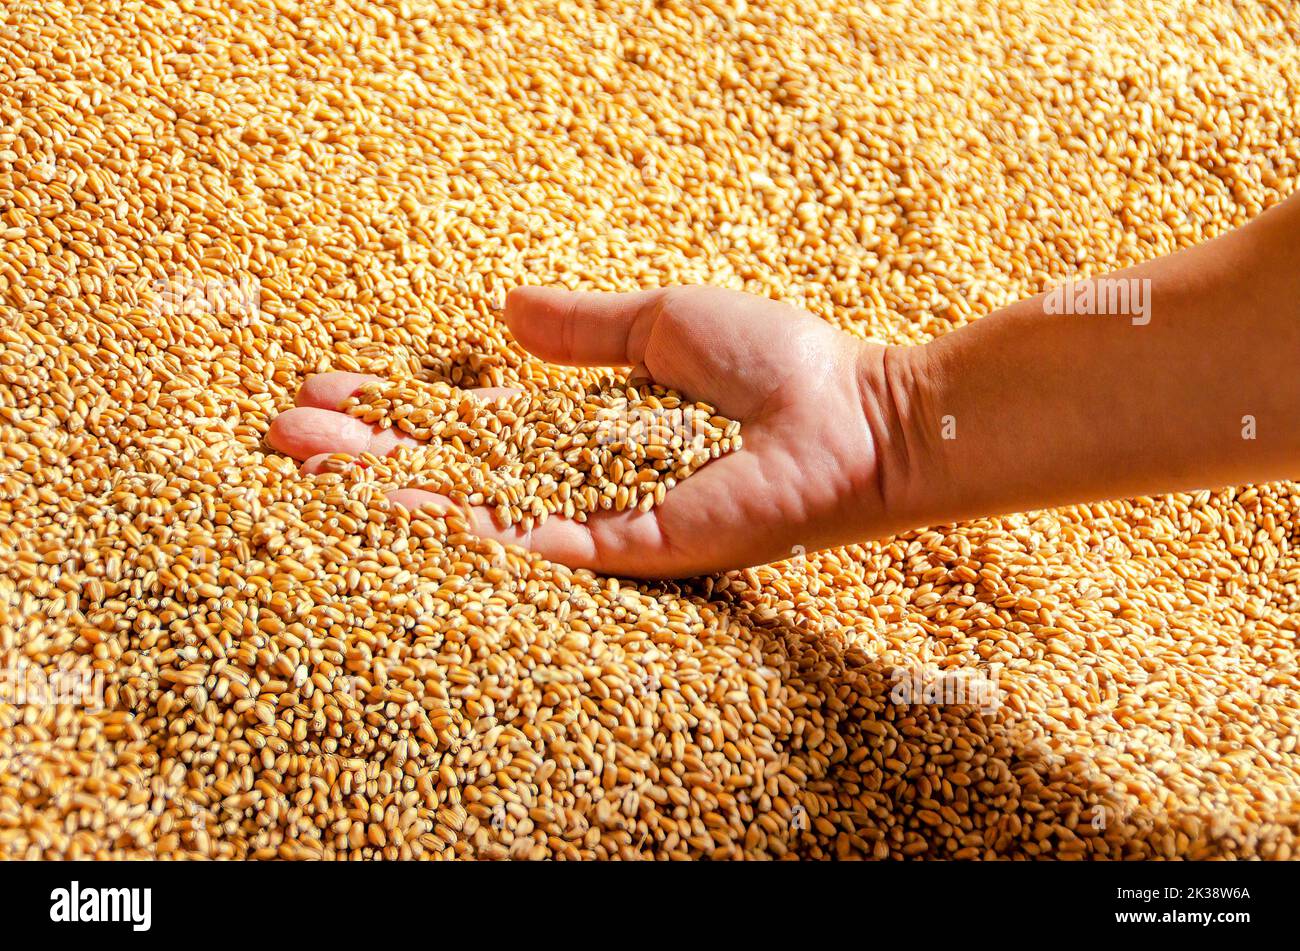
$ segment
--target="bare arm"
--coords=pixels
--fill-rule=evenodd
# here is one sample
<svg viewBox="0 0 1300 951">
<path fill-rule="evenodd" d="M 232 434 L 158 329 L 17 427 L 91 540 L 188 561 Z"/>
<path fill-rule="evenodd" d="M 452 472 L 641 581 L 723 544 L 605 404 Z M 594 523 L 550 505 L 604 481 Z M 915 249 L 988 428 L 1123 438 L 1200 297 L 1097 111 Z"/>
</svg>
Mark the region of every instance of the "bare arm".
<svg viewBox="0 0 1300 951">
<path fill-rule="evenodd" d="M 1018 303 L 922 347 L 903 350 L 892 373 L 906 423 L 902 443 L 884 457 L 912 465 L 896 475 L 894 505 L 920 524 L 1078 502 L 1300 476 L 1300 203 L 1293 197 L 1239 230 L 1205 244 L 1110 275 L 1088 287 L 1065 285 L 1075 299 L 1044 295 Z M 1087 309 L 1090 292 L 1093 310 L 1121 310 L 1117 313 L 1059 313 Z"/>
</svg>

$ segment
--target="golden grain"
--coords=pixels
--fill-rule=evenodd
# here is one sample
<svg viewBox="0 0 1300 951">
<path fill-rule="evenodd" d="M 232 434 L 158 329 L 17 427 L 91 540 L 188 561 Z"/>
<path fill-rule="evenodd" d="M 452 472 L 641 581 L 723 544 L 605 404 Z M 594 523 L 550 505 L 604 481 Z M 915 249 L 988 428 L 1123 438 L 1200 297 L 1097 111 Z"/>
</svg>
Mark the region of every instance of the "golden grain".
<svg viewBox="0 0 1300 951">
<path fill-rule="evenodd" d="M 489 403 L 447 385 L 401 381 L 367 384 L 346 402 L 348 414 L 381 427 L 394 427 L 423 443 L 417 448 L 402 448 L 374 477 L 378 483 L 440 492 L 459 503 L 493 507 L 502 524 L 532 527 L 556 512 L 580 521 L 599 509 L 647 511 L 665 499 L 668 485 L 686 478 L 707 460 L 743 447 L 738 423 L 718 416 L 704 403 L 685 403 L 673 392 L 658 386 L 628 387 L 607 378 L 590 387 L 577 383 L 535 394 L 526 393 Z M 352 459 L 341 457 L 326 460 L 330 470 L 352 465 Z"/>
<path fill-rule="evenodd" d="M 741 448 L 735 424 L 653 390 L 623 395 L 633 418 L 658 399 L 659 438 L 561 443 L 590 403 L 619 398 L 598 374 L 528 359 L 495 316 L 505 289 L 523 282 L 611 290 L 705 281 L 794 301 L 853 334 L 917 344 L 1066 277 L 1129 265 L 1238 226 L 1295 188 L 1300 152 L 1296 13 L 1280 6 L 988 2 L 775 4 L 441 3 L 314 0 L 277 6 L 234 0 L 212 9 L 10 0 L 0 13 L 0 695 L 0 856 L 33 857 L 414 858 L 1293 857 L 1300 814 L 1298 666 L 1300 489 L 1290 483 L 1112 502 L 946 526 L 686 583 L 638 584 L 571 570 L 472 536 L 457 515 L 409 514 L 386 503 L 381 476 L 406 466 L 518 521 L 659 502 L 696 458 L 672 438 L 684 419 L 702 423 L 709 454 Z M 432 440 L 421 452 L 308 477 L 262 443 L 270 423 L 310 373 L 366 371 L 436 395 L 454 418 L 426 418 L 379 387 L 351 409 Z M 466 423 L 451 392 L 486 385 L 526 390 L 515 409 L 467 414 L 519 440 L 499 462 L 438 439 Z M 37 703 L 37 690 L 67 689 L 101 674 L 100 697 Z"/>
</svg>

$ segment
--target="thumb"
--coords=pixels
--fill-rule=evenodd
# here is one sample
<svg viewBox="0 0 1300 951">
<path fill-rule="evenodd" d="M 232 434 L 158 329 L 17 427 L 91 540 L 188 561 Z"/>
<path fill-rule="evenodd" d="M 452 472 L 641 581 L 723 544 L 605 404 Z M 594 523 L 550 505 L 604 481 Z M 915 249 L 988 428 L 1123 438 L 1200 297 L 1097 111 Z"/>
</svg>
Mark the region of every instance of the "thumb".
<svg viewBox="0 0 1300 951">
<path fill-rule="evenodd" d="M 632 365 L 640 363 L 664 293 L 662 289 L 624 293 L 582 292 L 551 288 L 523 287 L 511 290 L 506 298 L 504 319 L 518 342 L 532 354 L 550 362 L 569 365 Z"/>
</svg>

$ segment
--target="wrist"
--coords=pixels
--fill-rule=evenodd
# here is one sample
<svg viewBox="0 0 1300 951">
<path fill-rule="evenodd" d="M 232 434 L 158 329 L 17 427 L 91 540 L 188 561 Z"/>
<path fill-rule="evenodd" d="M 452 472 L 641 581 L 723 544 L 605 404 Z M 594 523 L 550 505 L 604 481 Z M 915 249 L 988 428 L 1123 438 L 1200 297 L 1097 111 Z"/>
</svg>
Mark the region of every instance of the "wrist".
<svg viewBox="0 0 1300 951">
<path fill-rule="evenodd" d="M 864 343 L 858 362 L 858 397 L 873 446 L 868 463 L 878 508 L 867 533 L 876 537 L 930 524 L 934 488 L 944 485 L 944 476 L 936 470 L 942 460 L 938 442 L 942 435 L 942 421 L 937 412 L 938 371 L 927 345 L 898 346 Z"/>
</svg>

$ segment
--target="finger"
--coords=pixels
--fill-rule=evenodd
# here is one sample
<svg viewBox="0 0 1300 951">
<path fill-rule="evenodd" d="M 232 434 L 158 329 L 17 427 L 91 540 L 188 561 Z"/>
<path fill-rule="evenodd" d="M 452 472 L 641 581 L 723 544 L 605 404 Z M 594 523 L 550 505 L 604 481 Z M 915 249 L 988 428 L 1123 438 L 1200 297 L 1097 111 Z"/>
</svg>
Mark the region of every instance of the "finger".
<svg viewBox="0 0 1300 951">
<path fill-rule="evenodd" d="M 381 381 L 380 377 L 368 374 L 337 371 L 310 376 L 297 393 L 296 406 L 335 410 L 341 409 L 347 400 L 368 384 Z M 525 391 L 516 388 L 504 387 L 486 387 L 465 390 L 483 402 L 497 402 L 512 398 Z"/>
<path fill-rule="evenodd" d="M 327 469 L 326 464 L 329 459 L 338 457 L 338 453 L 323 452 L 312 456 L 302 463 L 299 468 L 303 474 L 312 475 L 317 475 L 327 471 L 341 471 L 338 467 Z M 365 468 L 367 464 L 357 458 L 346 456 L 344 461 L 349 465 Z"/>
<path fill-rule="evenodd" d="M 379 382 L 381 378 L 373 375 L 339 371 L 313 375 L 307 379 L 298 392 L 295 404 L 300 407 L 312 407 L 330 410 L 339 410 L 346 401 L 364 386 L 370 383 Z"/>
<path fill-rule="evenodd" d="M 415 489 L 401 489 L 388 493 L 387 497 L 389 501 L 411 511 L 423 508 L 427 508 L 439 514 L 458 509 L 456 503 L 448 497 L 425 490 Z"/>
<path fill-rule="evenodd" d="M 306 460 L 318 454 L 345 453 L 352 455 L 368 452 L 381 456 L 389 455 L 397 446 L 418 444 L 416 440 L 393 429 L 379 429 L 346 414 L 313 407 L 297 407 L 282 413 L 272 421 L 266 440 L 270 446 L 299 460 Z"/>
<path fill-rule="evenodd" d="M 471 389 L 466 391 L 483 402 L 496 404 L 505 402 L 526 392 L 522 389 L 509 387 L 486 387 Z"/>
<path fill-rule="evenodd" d="M 327 452 L 323 452 L 314 455 L 305 460 L 300 466 L 300 471 L 306 474 L 315 475 L 323 471 L 324 463 L 335 454 Z"/>
<path fill-rule="evenodd" d="M 510 291 L 506 298 L 505 320 L 518 342 L 531 353 L 550 362 L 572 365 L 627 365 L 641 362 L 659 302 L 664 294 L 662 289 L 625 293 L 579 292 L 551 288 L 521 287 Z"/>
</svg>

